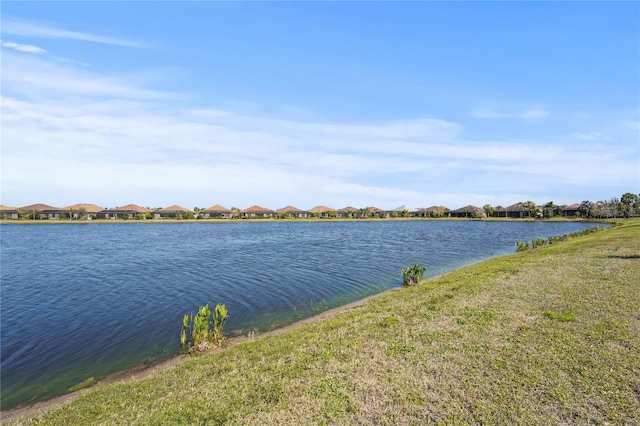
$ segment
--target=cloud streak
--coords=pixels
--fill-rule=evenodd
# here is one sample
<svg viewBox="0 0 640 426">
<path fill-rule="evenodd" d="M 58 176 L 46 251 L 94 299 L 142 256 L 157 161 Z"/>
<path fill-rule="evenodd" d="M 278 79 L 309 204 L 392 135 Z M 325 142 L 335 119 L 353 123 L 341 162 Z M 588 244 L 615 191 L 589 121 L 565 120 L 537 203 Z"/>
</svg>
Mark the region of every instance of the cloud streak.
<svg viewBox="0 0 640 426">
<path fill-rule="evenodd" d="M 91 34 L 63 29 L 45 25 L 39 23 L 29 22 L 5 16 L 2 20 L 2 32 L 6 34 L 45 39 L 65 39 L 118 46 L 136 48 L 149 47 L 146 43 L 119 38 Z"/>
<path fill-rule="evenodd" d="M 46 53 L 46 50 L 41 48 L 37 46 L 31 45 L 20 44 L 12 42 L 2 42 L 1 45 L 2 47 L 14 49 L 14 50 L 27 53 L 39 54 Z"/>
</svg>

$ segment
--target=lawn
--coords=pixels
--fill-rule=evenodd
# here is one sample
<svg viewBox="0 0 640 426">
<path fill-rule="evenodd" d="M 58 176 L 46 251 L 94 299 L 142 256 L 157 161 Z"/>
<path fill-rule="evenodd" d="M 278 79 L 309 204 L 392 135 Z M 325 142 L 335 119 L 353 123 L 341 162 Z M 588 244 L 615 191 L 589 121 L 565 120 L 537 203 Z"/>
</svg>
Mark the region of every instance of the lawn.
<svg viewBox="0 0 640 426">
<path fill-rule="evenodd" d="M 7 423 L 68 425 L 77 424 L 374 424 L 378 425 L 449 424 L 640 424 L 640 221 L 635 220 L 595 234 L 482 262 L 412 287 L 375 296 L 362 305 L 279 334 L 266 335 L 204 355 L 192 357 L 154 372 L 147 378 L 91 387 L 70 403 Z"/>
</svg>

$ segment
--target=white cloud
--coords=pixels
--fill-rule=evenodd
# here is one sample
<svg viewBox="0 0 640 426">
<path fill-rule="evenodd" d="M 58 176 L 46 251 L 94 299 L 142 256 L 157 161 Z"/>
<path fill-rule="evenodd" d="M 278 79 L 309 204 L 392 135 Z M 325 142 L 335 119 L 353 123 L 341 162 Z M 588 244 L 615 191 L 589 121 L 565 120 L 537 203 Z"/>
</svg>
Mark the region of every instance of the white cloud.
<svg viewBox="0 0 640 426">
<path fill-rule="evenodd" d="M 66 39 L 127 47 L 147 47 L 145 43 L 120 38 L 96 35 L 68 30 L 45 25 L 38 23 L 24 21 L 5 16 L 2 20 L 2 33 L 28 37 L 51 39 Z"/>
<path fill-rule="evenodd" d="M 46 50 L 41 48 L 37 46 L 31 45 L 20 44 L 12 42 L 1 42 L 2 47 L 14 49 L 14 50 L 27 53 L 41 54 L 46 52 Z"/>
<path fill-rule="evenodd" d="M 625 152 L 613 154 L 604 146 L 591 146 L 588 150 L 554 142 L 470 140 L 461 137 L 461 126 L 444 120 L 412 119 L 364 124 L 308 122 L 240 115 L 222 110 L 176 110 L 168 115 L 163 103 L 116 99 L 105 102 L 86 98 L 38 101 L 2 98 L 3 137 L 3 190 L 6 200 L 20 192 L 43 190 L 40 182 L 47 181 L 54 187 L 72 186 L 83 200 L 97 193 L 102 199 L 91 201 L 101 204 L 121 204 L 138 196 L 154 198 L 146 204 L 232 204 L 244 206 L 256 203 L 275 208 L 288 204 L 310 207 L 317 204 L 392 207 L 403 204 L 428 205 L 441 203 L 457 207 L 468 203 L 485 204 L 495 198 L 481 195 L 555 185 L 600 185 L 624 179 L 634 172 L 634 161 L 624 161 Z M 429 195 L 448 189 L 449 195 L 430 200 Z"/>
</svg>

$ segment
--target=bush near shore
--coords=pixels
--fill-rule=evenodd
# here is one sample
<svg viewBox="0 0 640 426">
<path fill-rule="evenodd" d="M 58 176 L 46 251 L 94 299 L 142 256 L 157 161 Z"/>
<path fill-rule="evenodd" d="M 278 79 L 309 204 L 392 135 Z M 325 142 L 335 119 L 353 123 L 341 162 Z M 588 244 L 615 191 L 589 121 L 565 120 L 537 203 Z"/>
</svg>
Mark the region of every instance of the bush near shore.
<svg viewBox="0 0 640 426">
<path fill-rule="evenodd" d="M 359 307 L 274 335 L 267 335 L 158 370 L 148 378 L 86 389 L 72 403 L 8 424 L 310 424 L 379 424 L 383 425 L 444 424 L 640 424 L 640 221 L 636 220 L 604 231 L 475 264 L 421 284 L 376 296 Z"/>
</svg>

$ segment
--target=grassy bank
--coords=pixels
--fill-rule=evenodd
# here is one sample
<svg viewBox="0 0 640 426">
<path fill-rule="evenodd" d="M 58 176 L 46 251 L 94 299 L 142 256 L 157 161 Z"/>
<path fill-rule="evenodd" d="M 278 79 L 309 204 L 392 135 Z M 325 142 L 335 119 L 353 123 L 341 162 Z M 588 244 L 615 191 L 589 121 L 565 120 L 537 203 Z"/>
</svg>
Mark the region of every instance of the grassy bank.
<svg viewBox="0 0 640 426">
<path fill-rule="evenodd" d="M 562 243 L 498 258 L 464 268 L 412 288 L 382 294 L 357 307 L 325 319 L 177 363 L 140 380 L 97 386 L 84 392 L 72 402 L 26 419 L 12 420 L 10 424 L 384 424 L 640 424 L 640 221 L 627 221 L 625 225 Z"/>
</svg>

